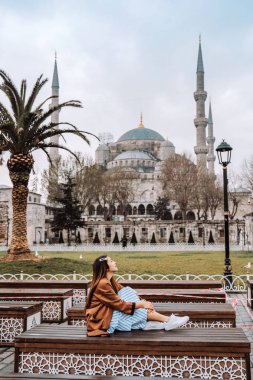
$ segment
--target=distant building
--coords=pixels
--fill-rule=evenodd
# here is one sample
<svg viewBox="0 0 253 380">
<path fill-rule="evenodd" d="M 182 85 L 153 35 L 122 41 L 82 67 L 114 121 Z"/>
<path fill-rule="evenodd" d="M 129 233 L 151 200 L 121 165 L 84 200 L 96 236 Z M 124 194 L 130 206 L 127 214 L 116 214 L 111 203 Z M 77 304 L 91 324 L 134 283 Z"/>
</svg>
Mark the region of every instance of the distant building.
<svg viewBox="0 0 253 380">
<path fill-rule="evenodd" d="M 40 203 L 41 201 L 41 195 L 35 192 L 29 191 L 27 201 L 27 230 L 28 240 L 29 246 L 35 242 L 37 243 L 44 242 L 45 238 L 45 205 Z M 12 208 L 12 187 L 4 185 L 0 185 L 0 244 L 5 244 L 10 241 L 12 230 L 12 221 L 13 217 Z"/>
</svg>

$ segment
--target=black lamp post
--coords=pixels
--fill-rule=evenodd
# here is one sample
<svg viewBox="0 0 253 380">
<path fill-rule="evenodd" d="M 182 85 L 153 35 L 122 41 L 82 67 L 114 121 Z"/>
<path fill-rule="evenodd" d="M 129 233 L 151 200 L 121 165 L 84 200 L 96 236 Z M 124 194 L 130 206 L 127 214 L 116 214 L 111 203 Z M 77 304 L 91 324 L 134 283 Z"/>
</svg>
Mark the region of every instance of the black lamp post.
<svg viewBox="0 0 253 380">
<path fill-rule="evenodd" d="M 229 244 L 229 220 L 228 197 L 228 191 L 227 186 L 228 182 L 227 177 L 227 167 L 231 160 L 231 155 L 232 147 L 230 146 L 223 140 L 221 144 L 216 148 L 217 155 L 218 155 L 219 164 L 221 164 L 223 168 L 223 179 L 224 201 L 224 221 L 225 243 L 225 252 L 224 271 L 224 275 L 226 283 L 226 288 L 229 289 L 232 287 L 232 270 L 230 257 Z"/>
</svg>

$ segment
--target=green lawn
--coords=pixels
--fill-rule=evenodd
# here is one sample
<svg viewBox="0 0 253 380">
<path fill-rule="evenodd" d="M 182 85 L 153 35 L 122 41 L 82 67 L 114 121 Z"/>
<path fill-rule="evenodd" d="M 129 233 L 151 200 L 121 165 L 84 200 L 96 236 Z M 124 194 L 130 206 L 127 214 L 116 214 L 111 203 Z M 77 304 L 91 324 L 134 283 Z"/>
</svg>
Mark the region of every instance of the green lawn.
<svg viewBox="0 0 253 380">
<path fill-rule="evenodd" d="M 117 262 L 119 270 L 119 274 L 130 273 L 143 274 L 141 273 L 156 274 L 183 274 L 187 273 L 196 274 L 223 274 L 224 252 L 131 252 L 126 251 L 118 253 L 114 252 L 110 253 L 106 252 L 39 252 L 45 258 L 41 263 L 24 262 L 8 263 L 0 262 L 0 273 L 18 273 L 22 270 L 25 273 L 46 273 L 55 274 L 60 273 L 67 274 L 73 272 L 87 274 L 92 272 L 92 264 L 95 258 L 103 254 L 108 254 Z M 253 252 L 232 252 L 231 255 L 233 274 L 246 274 L 245 265 L 253 260 Z M 253 269 L 250 269 L 248 273 L 252 273 Z M 79 258 L 82 253 L 83 259 Z M 0 256 L 5 256 L 2 252 Z"/>
</svg>

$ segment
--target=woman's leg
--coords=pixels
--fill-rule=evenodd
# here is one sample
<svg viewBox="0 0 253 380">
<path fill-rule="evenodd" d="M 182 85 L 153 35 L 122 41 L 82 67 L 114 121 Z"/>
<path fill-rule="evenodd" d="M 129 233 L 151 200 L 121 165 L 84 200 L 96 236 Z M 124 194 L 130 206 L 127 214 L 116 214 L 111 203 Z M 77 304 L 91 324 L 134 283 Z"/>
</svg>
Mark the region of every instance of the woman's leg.
<svg viewBox="0 0 253 380">
<path fill-rule="evenodd" d="M 165 322 L 169 321 L 170 318 L 169 317 L 159 313 L 154 310 L 155 311 L 149 311 L 147 314 L 147 320 L 150 321 Z"/>
</svg>

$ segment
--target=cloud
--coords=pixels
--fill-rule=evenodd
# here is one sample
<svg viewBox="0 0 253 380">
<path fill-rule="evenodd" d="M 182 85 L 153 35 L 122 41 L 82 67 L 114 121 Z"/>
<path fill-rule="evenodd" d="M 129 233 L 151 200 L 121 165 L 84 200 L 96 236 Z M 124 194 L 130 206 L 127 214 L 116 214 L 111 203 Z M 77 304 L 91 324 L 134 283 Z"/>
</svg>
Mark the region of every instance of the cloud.
<svg viewBox="0 0 253 380">
<path fill-rule="evenodd" d="M 56 1 L 43 0 L 31 1 L 25 0 L 21 1 L 1 1 L 0 6 L 1 18 L 0 33 L 1 55 L 1 67 L 7 71 L 16 82 L 20 82 L 23 77 L 27 78 L 31 86 L 42 72 L 51 79 L 40 96 L 44 98 L 51 93 L 50 87 L 53 69 L 54 51 L 57 49 L 61 100 L 80 99 L 85 107 L 81 110 L 66 110 L 61 113 L 61 120 L 71 121 L 82 129 L 98 134 L 102 132 L 112 132 L 116 140 L 128 130 L 138 126 L 140 112 L 143 112 L 144 125 L 159 132 L 173 142 L 177 152 L 190 151 L 192 155 L 196 139 L 196 130 L 193 122 L 196 112 L 196 106 L 193 96 L 195 89 L 198 40 L 198 34 L 202 32 L 202 44 L 205 73 L 205 87 L 212 100 L 214 127 L 217 146 L 224 137 L 233 147 L 232 163 L 238 170 L 243 159 L 251 154 L 252 107 L 253 101 L 253 76 L 251 64 L 253 57 L 252 47 L 253 31 L 250 14 L 252 6 L 249 0 L 244 3 L 214 0 L 210 2 L 183 0 L 179 2 L 163 0 L 151 1 L 118 0 Z M 71 136 L 67 139 L 69 147 L 94 154 L 97 144 L 96 140 L 91 137 L 91 149 L 79 140 Z M 7 181 L 3 170 L 0 166 L 1 181 Z M 44 163 L 43 155 L 38 155 L 38 160 Z"/>
</svg>

